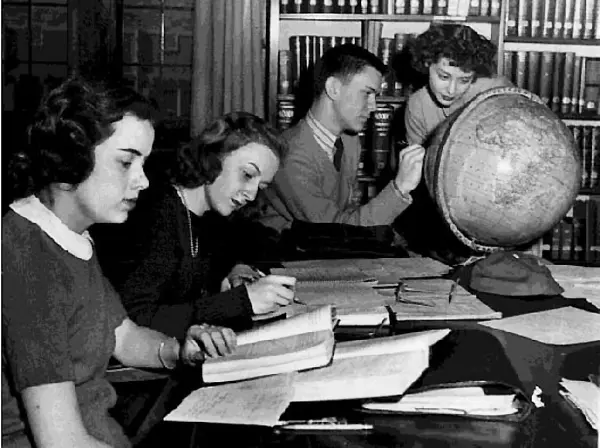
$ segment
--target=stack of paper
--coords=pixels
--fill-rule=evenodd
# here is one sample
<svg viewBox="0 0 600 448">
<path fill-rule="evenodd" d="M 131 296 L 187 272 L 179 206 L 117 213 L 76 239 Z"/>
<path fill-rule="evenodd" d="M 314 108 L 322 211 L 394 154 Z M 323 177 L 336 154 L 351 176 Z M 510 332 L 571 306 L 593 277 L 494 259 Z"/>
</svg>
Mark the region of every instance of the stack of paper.
<svg viewBox="0 0 600 448">
<path fill-rule="evenodd" d="M 560 383 L 564 390 L 558 392 L 575 406 L 580 409 L 592 427 L 598 431 L 600 420 L 600 387 L 589 381 L 583 381 L 569 380 L 563 378 Z"/>
<path fill-rule="evenodd" d="M 204 422 L 275 426 L 291 401 L 317 401 L 377 397 L 403 394 L 420 376 L 429 364 L 430 347 L 449 333 L 449 328 L 413 333 L 404 335 L 343 342 L 336 345 L 335 354 L 329 365 L 300 372 L 293 372 L 200 388 L 192 393 L 164 419 L 171 421 Z M 270 329 L 242 338 L 242 342 L 255 341 L 270 335 Z"/>
<path fill-rule="evenodd" d="M 596 267 L 588 267 L 565 265 L 549 265 L 547 266 L 556 282 L 564 289 L 563 296 L 569 298 L 585 298 L 600 309 L 600 268 Z"/>
<path fill-rule="evenodd" d="M 424 413 L 429 414 L 447 414 L 491 416 L 509 415 L 518 412 L 518 407 L 515 401 L 516 395 L 512 394 L 486 395 L 482 387 L 458 387 L 456 388 L 444 388 L 407 394 L 403 396 L 398 400 L 390 401 L 374 401 L 363 404 L 364 408 L 371 410 L 394 412 Z"/>
</svg>

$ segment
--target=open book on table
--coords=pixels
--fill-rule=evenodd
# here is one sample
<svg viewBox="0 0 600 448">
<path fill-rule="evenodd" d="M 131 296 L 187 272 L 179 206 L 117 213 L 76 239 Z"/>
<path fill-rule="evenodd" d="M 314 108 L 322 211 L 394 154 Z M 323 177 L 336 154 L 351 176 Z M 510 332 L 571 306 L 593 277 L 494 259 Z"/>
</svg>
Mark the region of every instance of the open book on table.
<svg viewBox="0 0 600 448">
<path fill-rule="evenodd" d="M 429 364 L 430 347 L 450 333 L 450 329 L 440 329 L 402 335 L 363 340 L 342 342 L 336 344 L 332 363 L 326 367 L 300 372 L 295 376 L 293 402 L 340 400 L 389 396 L 401 394 L 422 375 Z"/>
<path fill-rule="evenodd" d="M 218 358 L 208 358 L 203 365 L 203 380 L 207 383 L 216 383 L 240 380 L 323 366 L 331 361 L 334 343 L 333 329 L 335 324 L 332 306 L 321 306 L 299 315 L 267 324 L 257 328 L 242 332 L 237 335 L 238 346 L 233 354 Z"/>
</svg>

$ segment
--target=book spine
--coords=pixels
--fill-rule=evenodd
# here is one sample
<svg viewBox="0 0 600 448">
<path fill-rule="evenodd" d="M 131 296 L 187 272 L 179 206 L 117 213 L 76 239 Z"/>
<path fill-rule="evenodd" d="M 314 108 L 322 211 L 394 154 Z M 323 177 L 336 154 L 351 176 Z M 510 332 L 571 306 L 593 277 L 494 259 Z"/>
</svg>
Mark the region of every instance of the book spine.
<svg viewBox="0 0 600 448">
<path fill-rule="evenodd" d="M 590 180 L 590 189 L 598 189 L 600 186 L 600 126 L 594 126 L 592 130 L 591 147 L 591 157 Z"/>
<path fill-rule="evenodd" d="M 341 14 L 348 13 L 354 13 L 355 11 L 353 7 L 352 6 L 352 2 L 351 0 L 349 4 L 347 0 L 337 0 L 337 7 L 334 11 Z M 356 0 L 354 0 L 354 6 L 356 6 Z"/>
<path fill-rule="evenodd" d="M 427 15 L 432 15 L 433 13 L 433 0 L 422 0 L 422 14 Z"/>
<path fill-rule="evenodd" d="M 448 0 L 436 0 L 434 3 L 434 14 L 436 15 L 443 16 L 447 15 L 448 11 Z"/>
<path fill-rule="evenodd" d="M 562 38 L 569 39 L 573 37 L 573 29 L 574 7 L 574 0 L 563 0 L 564 6 L 564 12 L 563 31 Z"/>
<path fill-rule="evenodd" d="M 560 251 L 562 239 L 562 230 L 561 221 L 552 229 L 551 248 L 551 260 L 558 260 L 560 256 Z"/>
<path fill-rule="evenodd" d="M 380 10 L 379 0 L 369 0 L 369 13 L 374 14 L 379 14 Z"/>
<path fill-rule="evenodd" d="M 577 114 L 578 108 L 580 85 L 581 78 L 582 58 L 580 55 L 575 55 L 573 65 L 573 87 L 571 97 L 570 113 Z"/>
<path fill-rule="evenodd" d="M 501 0 L 491 0 L 490 3 L 490 11 L 489 15 L 492 17 L 499 17 L 501 13 Z"/>
<path fill-rule="evenodd" d="M 540 95 L 540 61 L 541 57 L 540 52 L 536 51 L 528 51 L 528 72 L 527 89 L 531 92 Z"/>
<path fill-rule="evenodd" d="M 581 184 L 582 188 L 589 188 L 591 185 L 592 161 L 592 146 L 593 130 L 591 126 L 581 126 L 581 139 L 580 143 L 581 147 L 582 179 Z"/>
<path fill-rule="evenodd" d="M 585 108 L 585 84 L 586 80 L 587 62 L 587 58 L 582 56 L 581 63 L 580 79 L 579 86 L 580 84 L 579 91 L 579 97 L 577 107 L 577 113 L 581 114 Z"/>
<path fill-rule="evenodd" d="M 292 55 L 290 50 L 279 50 L 279 77 L 278 88 L 280 94 L 290 94 L 292 91 Z"/>
<path fill-rule="evenodd" d="M 583 34 L 584 22 L 584 10 L 585 12 L 584 4 L 585 0 L 575 0 L 574 3 L 573 23 L 572 36 L 573 39 L 578 39 L 582 38 Z"/>
<path fill-rule="evenodd" d="M 554 26 L 554 16 L 555 2 L 561 0 L 543 0 L 543 11 L 542 22 L 541 27 L 542 37 L 552 37 L 553 30 Z"/>
<path fill-rule="evenodd" d="M 409 14 L 412 15 L 419 15 L 421 10 L 421 0 L 409 0 Z"/>
<path fill-rule="evenodd" d="M 582 127 L 578 126 L 568 126 L 573 136 L 577 151 L 579 155 L 581 163 L 581 175 L 580 188 L 586 188 L 587 182 L 587 177 L 585 167 L 586 164 L 585 155 L 583 144 Z"/>
<path fill-rule="evenodd" d="M 591 39 L 594 34 L 594 16 L 595 8 L 596 4 L 599 4 L 598 0 L 584 0 L 585 2 L 583 26 L 583 39 Z"/>
<path fill-rule="evenodd" d="M 514 81 L 515 77 L 514 76 L 514 69 L 513 65 L 514 53 L 511 51 L 504 51 L 503 56 L 503 75 L 509 79 L 509 80 Z"/>
<path fill-rule="evenodd" d="M 594 33 L 593 38 L 599 40 L 600 38 L 600 0 L 595 0 L 595 6 L 593 16 L 593 25 Z"/>
<path fill-rule="evenodd" d="M 560 111 L 562 114 L 566 114 L 570 112 L 571 108 L 571 101 L 573 85 L 574 69 L 574 62 L 575 52 L 566 52 L 565 55 L 565 60 L 563 68 L 562 85 L 562 95 Z"/>
<path fill-rule="evenodd" d="M 373 115 L 373 121 L 371 145 L 372 164 L 373 170 L 373 176 L 378 177 L 384 172 L 388 166 L 390 155 L 390 141 L 389 134 L 394 108 L 385 104 L 379 104 Z"/>
<path fill-rule="evenodd" d="M 382 10 L 382 14 L 391 15 L 395 14 L 394 13 L 394 0 L 382 0 L 382 4 L 381 6 Z"/>
<path fill-rule="evenodd" d="M 526 0 L 518 0 L 517 23 L 517 36 L 523 37 L 530 35 L 530 24 L 529 19 L 530 15 L 529 12 L 530 6 L 530 2 Z"/>
<path fill-rule="evenodd" d="M 551 107 L 552 96 L 552 81 L 554 61 L 554 53 L 549 51 L 543 51 L 542 55 L 540 71 L 540 89 L 539 87 L 540 92 L 539 95 L 542 100 L 547 106 Z"/>
<path fill-rule="evenodd" d="M 492 14 L 490 14 L 491 4 L 490 0 L 480 0 L 479 16 L 486 17 L 488 17 Z"/>
<path fill-rule="evenodd" d="M 368 14 L 369 11 L 369 7 L 368 0 L 360 0 L 358 4 L 358 13 L 364 14 Z"/>
<path fill-rule="evenodd" d="M 401 15 L 405 15 L 407 11 L 406 12 L 406 7 L 407 5 L 406 0 L 396 0 L 394 6 L 395 14 Z"/>
<path fill-rule="evenodd" d="M 480 1 L 478 0 L 470 0 L 468 15 L 471 16 L 479 16 L 480 14 Z"/>
<path fill-rule="evenodd" d="M 587 245 L 586 236 L 586 201 L 582 199 L 578 199 L 574 202 L 573 209 L 572 225 L 573 229 L 573 259 L 576 261 L 584 261 L 586 257 L 586 249 Z"/>
<path fill-rule="evenodd" d="M 596 114 L 598 108 L 600 96 L 600 85 L 588 85 L 586 84 L 584 92 L 584 99 L 585 107 L 582 113 L 591 114 Z"/>
<path fill-rule="evenodd" d="M 561 239 L 560 256 L 560 260 L 565 261 L 569 261 L 573 260 L 573 231 L 572 212 L 572 208 L 565 218 L 561 221 Z"/>
<path fill-rule="evenodd" d="M 280 0 L 280 13 L 283 14 L 291 12 L 289 5 L 289 0 Z"/>
<path fill-rule="evenodd" d="M 394 44 L 394 38 L 381 38 L 380 43 L 380 57 L 382 62 L 388 69 L 386 75 L 382 77 L 381 91 L 382 95 L 392 95 L 394 88 L 393 69 L 391 64 Z"/>
<path fill-rule="evenodd" d="M 314 44 L 314 60 L 315 64 L 319 61 L 326 50 L 326 40 L 325 36 L 316 36 Z"/>
<path fill-rule="evenodd" d="M 308 7 L 307 9 L 308 13 L 314 13 L 312 14 L 319 12 L 318 9 L 317 4 L 317 0 L 308 0 Z"/>
<path fill-rule="evenodd" d="M 519 0 L 509 0 L 508 7 L 506 26 L 506 32 L 507 36 L 517 36 L 517 23 L 519 7 Z"/>
<path fill-rule="evenodd" d="M 289 46 L 291 54 L 292 60 L 292 90 L 297 93 L 300 78 L 301 70 L 300 47 L 300 36 L 295 35 L 290 37 L 289 42 Z"/>
<path fill-rule="evenodd" d="M 589 212 L 590 220 L 588 224 L 592 230 L 591 234 L 590 243 L 588 247 L 590 261 L 596 263 L 600 263 L 600 198 L 596 198 L 589 202 Z"/>
<path fill-rule="evenodd" d="M 293 5 L 292 13 L 299 13 L 303 12 L 302 9 L 302 0 L 292 0 L 294 1 L 292 7 Z"/>
<path fill-rule="evenodd" d="M 557 38 L 564 38 L 564 30 L 565 8 L 565 0 L 555 0 L 555 5 L 553 25 L 553 30 L 552 37 Z"/>
<path fill-rule="evenodd" d="M 290 127 L 294 116 L 294 105 L 293 101 L 283 100 L 278 102 L 278 106 L 276 124 L 279 130 L 283 130 Z"/>
<path fill-rule="evenodd" d="M 539 37 L 542 35 L 542 31 L 543 7 L 543 0 L 531 0 L 531 16 L 530 20 L 531 24 L 530 28 L 531 30 L 531 37 Z"/>
<path fill-rule="evenodd" d="M 516 51 L 516 62 L 515 75 L 516 73 L 515 83 L 518 87 L 522 88 L 526 88 L 527 76 L 526 77 L 527 69 L 527 51 Z"/>
<path fill-rule="evenodd" d="M 359 177 L 363 176 L 367 176 L 371 173 L 368 155 L 369 153 L 369 149 L 366 143 L 365 132 L 361 131 L 358 135 L 360 143 L 360 149 L 358 166 L 357 173 L 358 178 Z"/>
<path fill-rule="evenodd" d="M 554 68 L 552 76 L 552 93 L 551 108 L 555 113 L 559 113 L 560 111 L 562 99 L 562 81 L 561 77 L 564 71 L 565 53 L 555 53 L 554 64 Z"/>
<path fill-rule="evenodd" d="M 333 0 L 323 0 L 322 12 L 325 13 L 333 13 L 334 9 L 333 8 Z"/>
</svg>

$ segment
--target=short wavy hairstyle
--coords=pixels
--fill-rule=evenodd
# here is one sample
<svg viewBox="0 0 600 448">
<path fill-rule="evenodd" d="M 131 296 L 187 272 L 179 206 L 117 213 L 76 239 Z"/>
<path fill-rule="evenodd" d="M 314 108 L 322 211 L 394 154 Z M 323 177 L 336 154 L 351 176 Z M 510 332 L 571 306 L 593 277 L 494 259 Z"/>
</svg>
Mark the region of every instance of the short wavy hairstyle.
<svg viewBox="0 0 600 448">
<path fill-rule="evenodd" d="M 335 46 L 326 51 L 315 66 L 314 73 L 313 89 L 314 98 L 318 98 L 325 90 L 325 85 L 328 78 L 332 76 L 338 77 L 345 81 L 356 74 L 361 72 L 367 67 L 373 67 L 383 75 L 387 72 L 387 68 L 380 58 L 362 47 L 352 44 L 342 44 L 344 45 Z"/>
<path fill-rule="evenodd" d="M 240 148 L 252 143 L 262 144 L 271 150 L 279 160 L 283 157 L 287 147 L 286 142 L 275 128 L 258 116 L 245 112 L 232 112 L 217 119 L 207 126 L 200 135 L 178 148 L 175 157 L 175 162 L 167 174 L 170 182 L 175 185 L 187 188 L 194 188 L 207 184 L 213 183 L 222 172 L 222 162 L 227 155 Z"/>
<path fill-rule="evenodd" d="M 15 153 L 8 166 L 8 173 L 13 184 L 12 199 L 19 199 L 39 192 L 55 183 L 65 183 L 75 186 L 86 180 L 93 170 L 95 164 L 94 149 L 113 134 L 115 130 L 113 124 L 129 114 L 148 121 L 155 125 L 159 119 L 158 110 L 153 102 L 130 88 L 124 87 L 111 87 L 101 84 L 93 84 L 79 77 L 71 77 L 53 90 L 44 98 L 27 130 L 27 143 L 25 148 Z"/>
<path fill-rule="evenodd" d="M 447 58 L 451 65 L 455 66 L 466 72 L 474 72 L 475 78 L 493 76 L 496 72 L 496 64 L 497 48 L 492 42 L 478 33 L 468 26 L 460 24 L 442 23 L 432 23 L 428 30 L 416 37 L 412 43 L 411 48 L 413 67 L 418 71 L 426 74 L 430 65 L 436 63 L 442 58 Z"/>
</svg>

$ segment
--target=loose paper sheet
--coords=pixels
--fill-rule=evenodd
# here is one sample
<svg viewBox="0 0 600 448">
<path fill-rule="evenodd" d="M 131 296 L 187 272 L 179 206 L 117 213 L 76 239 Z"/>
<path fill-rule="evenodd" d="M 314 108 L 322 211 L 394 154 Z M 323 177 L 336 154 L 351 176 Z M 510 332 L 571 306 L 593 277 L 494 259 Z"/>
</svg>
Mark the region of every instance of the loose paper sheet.
<svg viewBox="0 0 600 448">
<path fill-rule="evenodd" d="M 259 425 L 272 427 L 278 423 L 280 417 L 288 406 L 293 394 L 293 379 L 296 373 L 288 373 L 256 379 L 210 387 L 204 387 L 197 390 L 188 395 L 179 406 L 165 417 L 165 421 L 198 422 Z"/>
<path fill-rule="evenodd" d="M 363 272 L 356 266 L 340 265 L 335 266 L 315 266 L 293 267 L 275 268 L 271 269 L 271 273 L 277 275 L 283 275 L 295 277 L 300 282 L 364 282 L 373 281 L 374 279 Z"/>
<path fill-rule="evenodd" d="M 563 296 L 567 298 L 584 298 L 600 309 L 600 268 L 594 267 L 588 267 L 565 265 L 547 265 L 547 267 L 558 284 L 564 289 Z"/>
<path fill-rule="evenodd" d="M 560 390 L 559 393 L 579 409 L 583 413 L 587 420 L 594 429 L 600 430 L 600 387 L 591 382 L 587 381 L 568 380 L 563 378 L 560 383 L 564 390 Z"/>
<path fill-rule="evenodd" d="M 483 322 L 479 324 L 492 328 L 498 329 L 548 344 L 563 345 L 600 341 L 600 314 L 590 312 L 571 307 L 556 309 L 510 317 L 494 321 Z"/>
</svg>

